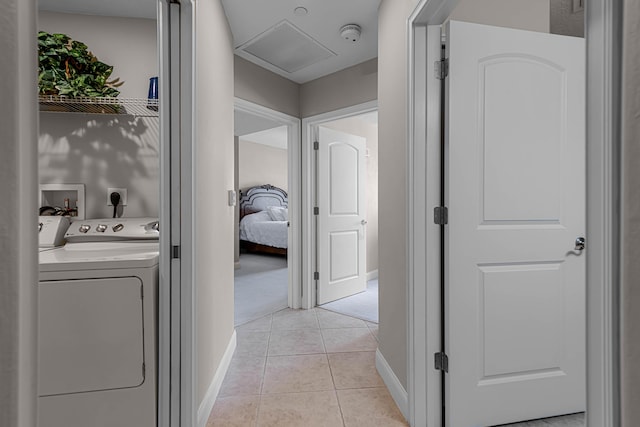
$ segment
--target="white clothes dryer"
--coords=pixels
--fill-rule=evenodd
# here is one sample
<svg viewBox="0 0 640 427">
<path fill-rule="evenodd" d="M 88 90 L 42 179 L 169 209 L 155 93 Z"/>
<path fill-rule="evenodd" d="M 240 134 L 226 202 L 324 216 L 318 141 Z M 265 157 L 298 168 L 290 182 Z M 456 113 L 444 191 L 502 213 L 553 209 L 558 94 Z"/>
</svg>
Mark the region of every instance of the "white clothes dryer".
<svg viewBox="0 0 640 427">
<path fill-rule="evenodd" d="M 157 337 L 158 235 L 157 218 L 81 220 L 72 223 L 65 237 L 68 243 L 63 247 L 40 253 L 38 364 L 39 427 L 156 427 Z"/>
</svg>

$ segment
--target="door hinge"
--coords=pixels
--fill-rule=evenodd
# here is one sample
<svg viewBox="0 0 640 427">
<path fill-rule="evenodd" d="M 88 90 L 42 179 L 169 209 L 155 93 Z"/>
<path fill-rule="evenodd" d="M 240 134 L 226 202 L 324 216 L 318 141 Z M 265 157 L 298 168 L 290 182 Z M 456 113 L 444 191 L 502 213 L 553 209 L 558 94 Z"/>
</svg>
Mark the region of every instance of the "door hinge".
<svg viewBox="0 0 640 427">
<path fill-rule="evenodd" d="M 435 61 L 434 66 L 434 74 L 436 79 L 443 80 L 448 76 L 449 72 L 449 63 L 448 59 L 441 59 L 443 60 Z"/>
<path fill-rule="evenodd" d="M 313 145 L 313 149 L 317 151 L 318 149 L 319 151 L 319 143 L 318 141 L 314 141 Z"/>
<path fill-rule="evenodd" d="M 443 206 L 439 206 L 434 208 L 434 223 L 437 225 L 444 225 L 448 224 L 448 208 Z"/>
<path fill-rule="evenodd" d="M 181 254 L 180 246 L 172 246 L 171 253 L 171 258 L 174 259 L 179 259 Z"/>
<path fill-rule="evenodd" d="M 447 372 L 448 372 L 448 356 L 443 352 L 439 352 L 434 354 L 435 369 L 440 371 Z"/>
<path fill-rule="evenodd" d="M 319 272 L 314 272 L 314 275 L 313 276 L 315 281 L 319 280 Z"/>
<path fill-rule="evenodd" d="M 319 215 L 319 207 L 314 207 L 314 210 L 313 208 L 314 215 Z"/>
</svg>

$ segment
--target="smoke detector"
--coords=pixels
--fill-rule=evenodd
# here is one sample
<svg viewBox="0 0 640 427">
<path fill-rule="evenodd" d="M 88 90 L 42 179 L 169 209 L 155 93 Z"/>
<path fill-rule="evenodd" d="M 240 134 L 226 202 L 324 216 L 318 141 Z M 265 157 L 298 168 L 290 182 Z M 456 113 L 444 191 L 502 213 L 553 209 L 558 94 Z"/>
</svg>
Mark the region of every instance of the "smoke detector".
<svg viewBox="0 0 640 427">
<path fill-rule="evenodd" d="M 356 43 L 360 39 L 361 33 L 361 27 L 356 24 L 347 24 L 340 29 L 340 33 L 341 37 L 348 41 Z"/>
</svg>

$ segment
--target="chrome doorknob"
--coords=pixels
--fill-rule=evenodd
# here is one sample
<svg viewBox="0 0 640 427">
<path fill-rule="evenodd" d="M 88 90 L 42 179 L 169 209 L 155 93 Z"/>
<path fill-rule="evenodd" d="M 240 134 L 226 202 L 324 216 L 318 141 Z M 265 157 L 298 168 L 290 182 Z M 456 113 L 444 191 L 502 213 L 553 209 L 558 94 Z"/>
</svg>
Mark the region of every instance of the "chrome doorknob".
<svg viewBox="0 0 640 427">
<path fill-rule="evenodd" d="M 585 247 L 586 241 L 584 237 L 577 237 L 575 241 L 575 248 L 573 248 L 577 251 L 581 251 L 585 249 Z"/>
</svg>

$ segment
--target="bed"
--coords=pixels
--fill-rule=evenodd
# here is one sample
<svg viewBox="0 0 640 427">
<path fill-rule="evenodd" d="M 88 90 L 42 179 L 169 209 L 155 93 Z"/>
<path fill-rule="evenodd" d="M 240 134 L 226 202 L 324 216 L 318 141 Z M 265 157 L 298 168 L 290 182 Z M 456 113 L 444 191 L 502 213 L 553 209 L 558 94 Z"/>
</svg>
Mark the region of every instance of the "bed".
<svg viewBox="0 0 640 427">
<path fill-rule="evenodd" d="M 240 205 L 240 248 L 248 252 L 287 255 L 288 229 L 289 224 L 288 217 L 288 200 L 286 191 L 268 184 L 241 190 Z"/>
</svg>

